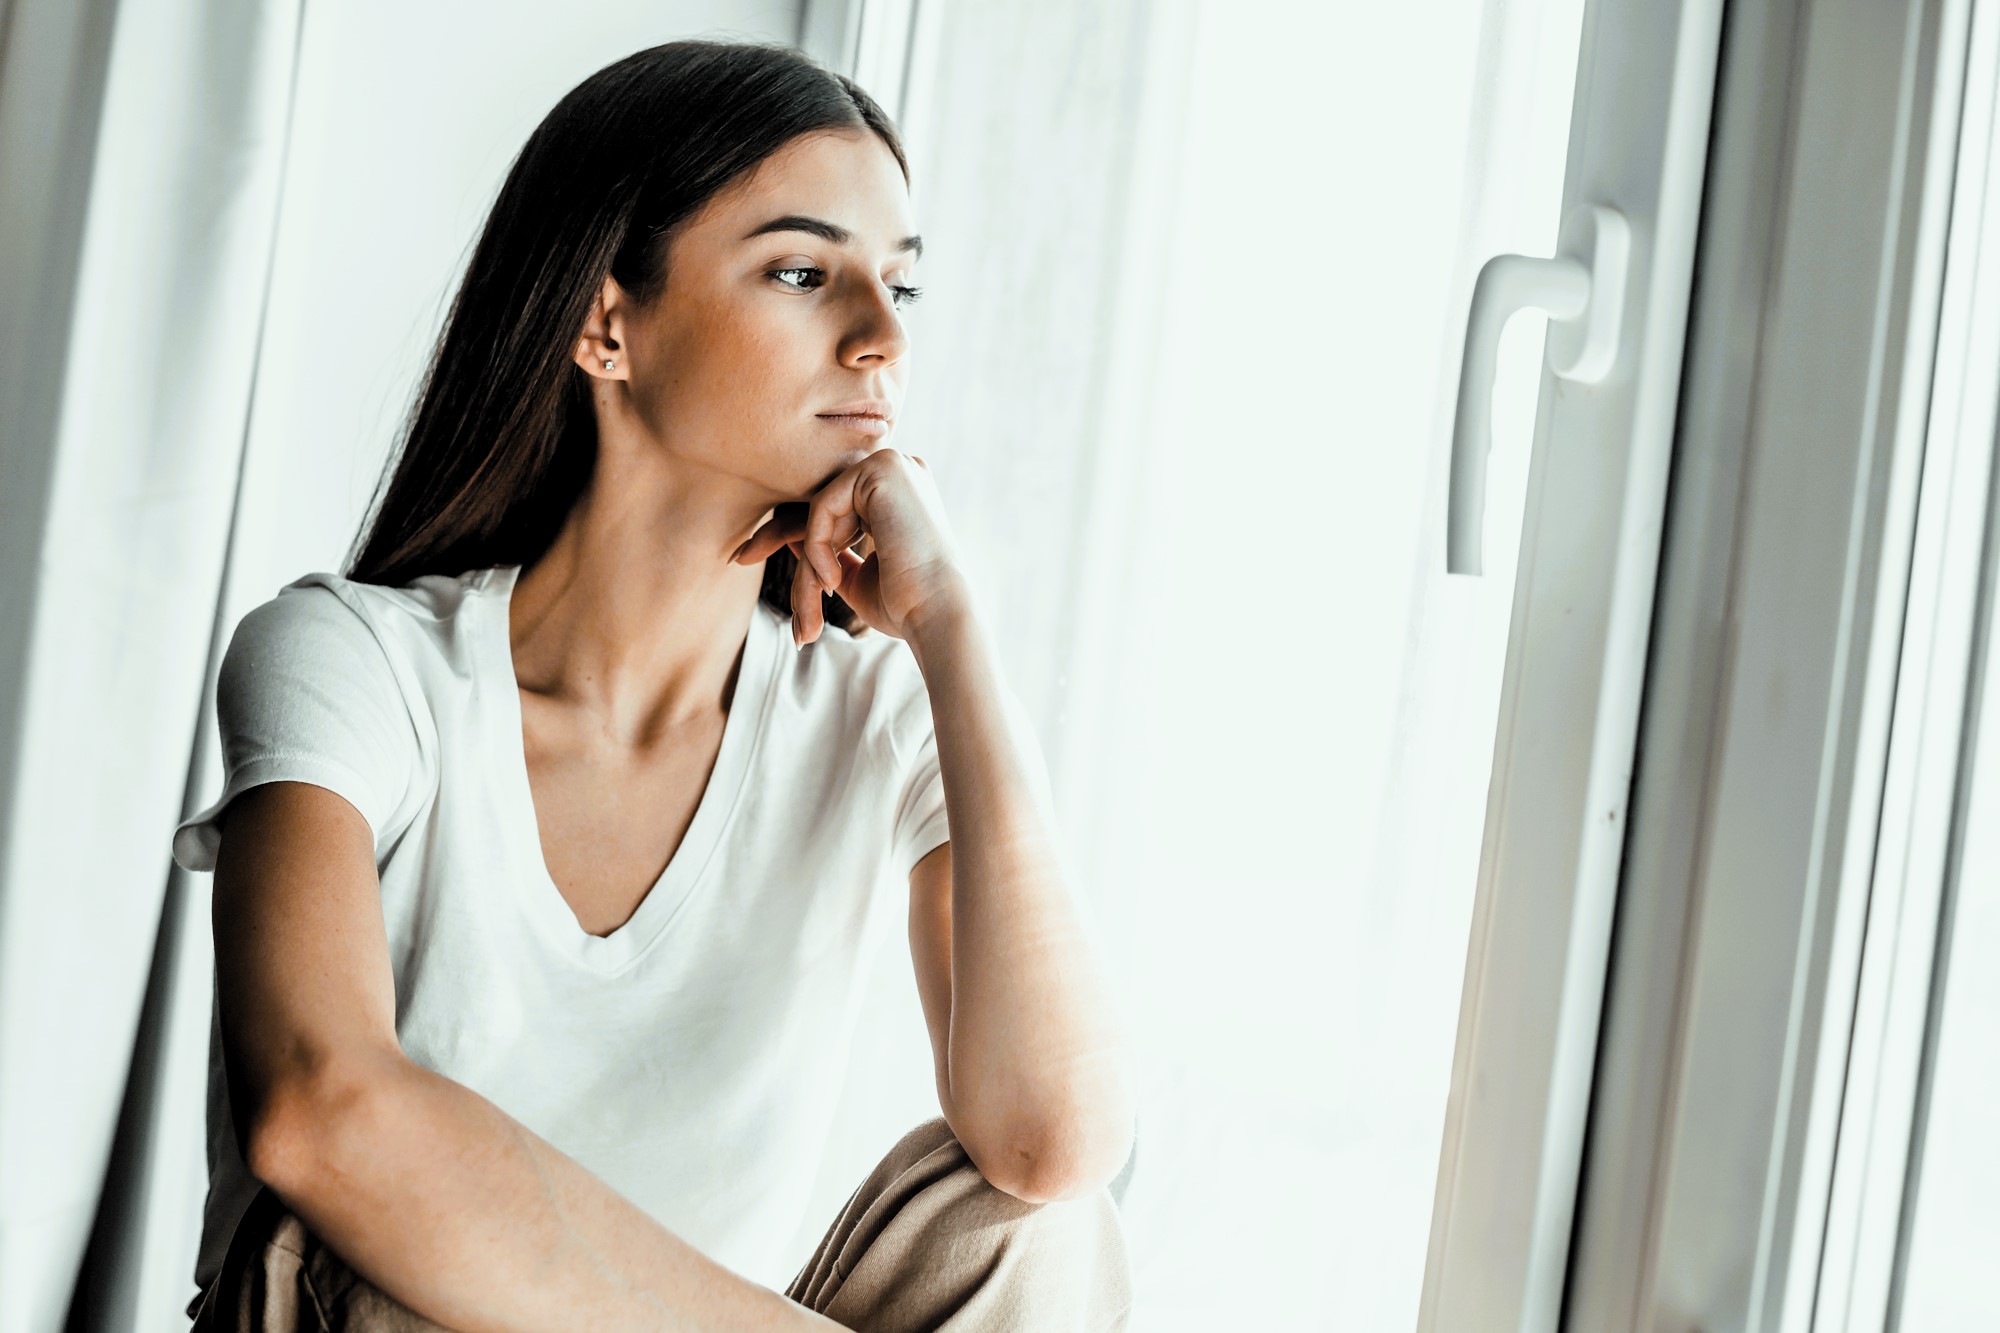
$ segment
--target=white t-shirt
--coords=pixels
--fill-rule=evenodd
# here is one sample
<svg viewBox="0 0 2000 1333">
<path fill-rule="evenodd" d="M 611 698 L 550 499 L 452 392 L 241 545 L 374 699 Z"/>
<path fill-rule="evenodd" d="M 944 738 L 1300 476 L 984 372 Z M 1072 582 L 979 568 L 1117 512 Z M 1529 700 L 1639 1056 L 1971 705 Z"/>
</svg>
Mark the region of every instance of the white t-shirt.
<svg viewBox="0 0 2000 1333">
<path fill-rule="evenodd" d="M 505 565 L 386 588 L 320 572 L 303 576 L 241 619 L 220 667 L 216 702 L 227 780 L 220 799 L 173 832 L 173 858 L 192 872 L 214 869 L 218 814 L 239 792 L 274 779 L 310 782 L 345 796 L 372 826 L 395 993 L 397 1034 L 407 1057 L 482 1094 L 709 1256 L 763 1285 L 781 1289 L 808 1256 L 786 1252 L 802 1221 L 843 1076 L 860 988 L 883 936 L 906 917 L 909 870 L 949 836 L 928 693 L 908 644 L 878 632 L 855 637 L 831 626 L 801 651 L 791 643 L 788 619 L 757 603 L 713 772 L 680 847 L 629 920 L 605 938 L 587 934 L 547 873 L 532 803 L 509 634 L 508 600 L 520 567 Z M 213 1009 L 207 1107 L 210 1182 L 195 1278 L 205 1289 L 256 1186 L 236 1145 Z"/>
</svg>

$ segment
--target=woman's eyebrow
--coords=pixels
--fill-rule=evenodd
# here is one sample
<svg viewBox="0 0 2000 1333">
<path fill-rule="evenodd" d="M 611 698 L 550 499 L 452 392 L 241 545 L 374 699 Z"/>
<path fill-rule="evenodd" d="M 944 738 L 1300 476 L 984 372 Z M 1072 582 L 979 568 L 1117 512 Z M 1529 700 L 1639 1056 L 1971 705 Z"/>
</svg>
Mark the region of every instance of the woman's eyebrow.
<svg viewBox="0 0 2000 1333">
<path fill-rule="evenodd" d="M 818 236 L 835 244 L 844 246 L 853 242 L 855 236 L 848 229 L 822 219 L 799 215 L 785 215 L 766 222 L 743 237 L 745 241 L 764 234 L 787 231 L 801 231 Z M 923 251 L 923 243 L 920 236 L 912 235 L 901 239 L 895 246 L 896 251 L 910 251 L 920 260 Z"/>
</svg>

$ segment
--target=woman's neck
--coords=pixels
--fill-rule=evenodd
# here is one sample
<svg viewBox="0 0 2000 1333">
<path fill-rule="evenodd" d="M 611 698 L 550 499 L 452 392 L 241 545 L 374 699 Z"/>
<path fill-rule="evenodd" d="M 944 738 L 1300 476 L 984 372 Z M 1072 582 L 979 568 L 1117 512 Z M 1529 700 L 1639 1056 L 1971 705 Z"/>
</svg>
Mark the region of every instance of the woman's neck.
<svg viewBox="0 0 2000 1333">
<path fill-rule="evenodd" d="M 764 568 L 733 563 L 729 557 L 771 512 L 748 513 L 739 479 L 717 479 L 715 486 L 679 485 L 629 476 L 586 487 L 549 551 L 518 575 L 510 600 L 510 639 L 520 688 L 587 713 L 609 738 L 638 747 L 707 713 L 726 711 L 732 669 L 759 595 Z"/>
</svg>

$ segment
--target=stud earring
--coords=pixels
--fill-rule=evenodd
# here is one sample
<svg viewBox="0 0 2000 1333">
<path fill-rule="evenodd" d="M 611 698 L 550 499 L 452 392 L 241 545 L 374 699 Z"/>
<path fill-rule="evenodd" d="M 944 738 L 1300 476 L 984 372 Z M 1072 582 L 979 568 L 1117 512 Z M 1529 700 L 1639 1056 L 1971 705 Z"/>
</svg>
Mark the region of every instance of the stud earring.
<svg viewBox="0 0 2000 1333">
<path fill-rule="evenodd" d="M 604 367 L 607 371 L 613 369 L 615 364 L 614 360 L 610 359 L 606 359 L 604 362 Z"/>
</svg>

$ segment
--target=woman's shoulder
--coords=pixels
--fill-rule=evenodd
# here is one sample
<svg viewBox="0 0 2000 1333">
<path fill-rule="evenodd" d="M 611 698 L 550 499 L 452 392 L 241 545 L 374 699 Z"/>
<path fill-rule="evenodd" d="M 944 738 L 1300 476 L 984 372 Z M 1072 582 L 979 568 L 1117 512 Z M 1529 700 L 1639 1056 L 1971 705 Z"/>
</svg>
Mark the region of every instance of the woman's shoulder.
<svg viewBox="0 0 2000 1333">
<path fill-rule="evenodd" d="M 481 568 L 456 575 L 426 574 L 396 586 L 355 579 L 331 571 L 315 571 L 302 575 L 279 589 L 273 600 L 319 588 L 362 618 L 392 622 L 400 617 L 420 622 L 446 622 L 454 619 L 467 599 L 489 586 L 498 570 Z M 324 598 L 307 594 L 306 602 L 324 604 Z"/>
<path fill-rule="evenodd" d="M 800 649 L 792 644 L 788 620 L 773 611 L 780 652 L 789 663 L 790 695 L 806 708 L 842 722 L 851 732 L 888 739 L 899 748 L 906 735 L 929 724 L 928 695 L 920 669 L 908 642 L 884 632 L 863 627 L 856 633 L 826 623 L 817 639 Z"/>
<path fill-rule="evenodd" d="M 394 586 L 358 580 L 331 571 L 314 571 L 295 578 L 241 617 L 232 640 L 231 655 L 250 665 L 279 666 L 288 662 L 315 676 L 338 670 L 362 680 L 393 681 L 405 696 L 424 695 L 438 679 L 463 681 L 471 675 L 478 637 L 469 624 L 460 624 L 460 613 L 490 580 L 491 571 L 479 570 L 456 576 L 428 575 Z"/>
<path fill-rule="evenodd" d="M 858 684 L 877 685 L 893 682 L 907 685 L 914 676 L 920 681 L 920 670 L 907 641 L 858 623 L 851 631 L 827 622 L 818 638 L 797 654 L 806 662 L 813 664 L 813 669 L 827 671 Z M 780 627 L 790 648 L 788 622 Z"/>
<path fill-rule="evenodd" d="M 425 575 L 396 586 L 359 580 L 331 571 L 311 571 L 292 580 L 245 616 L 276 627 L 302 624 L 369 628 L 379 638 L 438 637 L 440 628 L 448 632 L 463 606 L 492 580 L 493 570 L 477 570 L 458 575 Z"/>
</svg>

